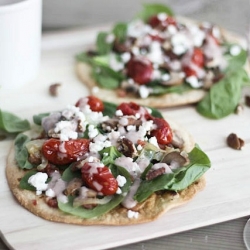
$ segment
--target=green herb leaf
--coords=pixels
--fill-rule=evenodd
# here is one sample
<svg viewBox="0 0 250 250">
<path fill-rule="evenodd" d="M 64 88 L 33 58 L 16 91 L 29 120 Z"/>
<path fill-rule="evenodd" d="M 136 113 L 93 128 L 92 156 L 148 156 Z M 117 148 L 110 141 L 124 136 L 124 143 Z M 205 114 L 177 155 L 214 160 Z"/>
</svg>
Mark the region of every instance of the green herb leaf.
<svg viewBox="0 0 250 250">
<path fill-rule="evenodd" d="M 127 33 L 127 24 L 125 23 L 118 23 L 114 26 L 113 31 L 113 33 L 118 41 L 119 42 L 121 43 L 125 41 Z"/>
<path fill-rule="evenodd" d="M 19 184 L 19 188 L 33 191 L 36 191 L 36 188 L 28 183 L 28 180 L 31 176 L 36 174 L 38 172 L 35 170 L 30 170 L 32 171 L 27 172 L 23 178 L 21 180 Z"/>
<path fill-rule="evenodd" d="M 33 118 L 33 122 L 38 125 L 41 125 L 42 121 L 43 118 L 48 116 L 51 114 L 49 113 L 40 113 L 42 114 L 34 115 Z"/>
<path fill-rule="evenodd" d="M 179 169 L 179 171 L 169 174 L 164 174 L 157 177 L 149 181 L 145 180 L 142 181 L 134 197 L 138 202 L 144 201 L 146 199 L 153 193 L 160 190 L 169 190 L 178 191 L 182 190 L 186 188 L 197 180 L 210 168 L 211 164 L 209 159 L 207 155 L 196 145 L 196 146 L 189 154 L 190 163 L 186 166 Z"/>
<path fill-rule="evenodd" d="M 34 167 L 28 160 L 28 156 L 29 156 L 27 148 L 26 149 L 25 145 L 30 139 L 25 134 L 19 133 L 21 134 L 18 134 L 15 140 L 14 146 L 15 150 L 15 159 L 18 165 L 21 169 L 31 169 Z"/>
<path fill-rule="evenodd" d="M 147 22 L 149 18 L 160 13 L 165 13 L 170 16 L 173 16 L 174 14 L 170 7 L 167 6 L 162 4 L 144 4 L 143 6 L 143 10 L 136 16 Z"/>
<path fill-rule="evenodd" d="M 23 120 L 17 116 L 9 112 L 7 112 L 0 110 L 0 130 L 2 130 L 9 133 L 16 133 L 25 131 L 30 129 L 30 125 L 28 121 L 29 120 Z"/>
<path fill-rule="evenodd" d="M 117 108 L 117 105 L 116 104 L 104 101 L 103 104 L 104 104 L 104 108 L 103 115 L 106 116 L 110 116 L 110 117 L 114 116 Z"/>
<path fill-rule="evenodd" d="M 241 96 L 242 87 L 250 84 L 249 78 L 245 70 L 241 68 L 236 71 L 230 72 L 224 78 L 214 85 L 212 87 L 209 91 L 207 95 L 198 103 L 197 107 L 197 111 L 202 115 L 209 118 L 215 119 L 219 119 L 225 117 L 230 114 L 234 112 L 236 108 L 239 103 Z"/>
<path fill-rule="evenodd" d="M 96 41 L 96 46 L 98 53 L 102 55 L 102 54 L 106 54 L 110 52 L 112 47 L 112 43 L 107 42 L 107 36 L 110 34 L 106 32 L 101 32 L 99 33 L 98 33 Z"/>
<path fill-rule="evenodd" d="M 102 157 L 102 162 L 105 166 L 109 166 L 110 164 L 114 164 L 115 159 L 123 155 L 118 151 L 116 147 L 112 146 L 111 147 L 105 148 L 99 152 Z"/>
</svg>

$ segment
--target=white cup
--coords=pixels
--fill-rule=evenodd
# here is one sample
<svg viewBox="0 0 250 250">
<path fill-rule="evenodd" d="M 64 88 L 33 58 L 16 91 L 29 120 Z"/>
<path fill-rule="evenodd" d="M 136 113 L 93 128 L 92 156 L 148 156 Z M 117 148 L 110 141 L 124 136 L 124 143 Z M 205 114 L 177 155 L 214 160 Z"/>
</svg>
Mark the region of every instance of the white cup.
<svg viewBox="0 0 250 250">
<path fill-rule="evenodd" d="M 0 89 L 13 89 L 18 88 L 34 80 L 38 73 L 40 64 L 41 44 L 42 6 L 42 0 L 0 0 Z"/>
</svg>

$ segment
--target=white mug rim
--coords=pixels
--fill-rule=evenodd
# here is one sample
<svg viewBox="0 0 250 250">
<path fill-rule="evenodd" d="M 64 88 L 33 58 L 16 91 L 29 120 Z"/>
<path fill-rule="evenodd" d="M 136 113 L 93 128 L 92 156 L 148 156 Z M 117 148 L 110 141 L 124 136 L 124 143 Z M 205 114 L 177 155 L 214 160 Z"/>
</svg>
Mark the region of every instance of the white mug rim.
<svg viewBox="0 0 250 250">
<path fill-rule="evenodd" d="M 20 2 L 14 3 L 6 5 L 1 6 L 0 4 L 0 14 L 5 13 L 6 13 L 19 10 L 26 7 L 28 5 L 33 1 L 37 1 L 35 0 L 23 0 Z"/>
</svg>

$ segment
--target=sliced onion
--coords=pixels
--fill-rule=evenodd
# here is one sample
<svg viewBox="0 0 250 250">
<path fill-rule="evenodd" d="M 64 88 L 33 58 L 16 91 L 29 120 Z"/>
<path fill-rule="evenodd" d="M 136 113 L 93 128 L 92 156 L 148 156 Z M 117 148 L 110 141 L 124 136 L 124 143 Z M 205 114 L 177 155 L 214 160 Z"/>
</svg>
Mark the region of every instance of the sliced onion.
<svg viewBox="0 0 250 250">
<path fill-rule="evenodd" d="M 107 203 L 114 197 L 112 196 L 106 196 L 102 198 L 84 198 L 78 197 L 74 199 L 73 203 L 73 207 L 78 207 L 84 205 L 102 205 Z"/>
</svg>

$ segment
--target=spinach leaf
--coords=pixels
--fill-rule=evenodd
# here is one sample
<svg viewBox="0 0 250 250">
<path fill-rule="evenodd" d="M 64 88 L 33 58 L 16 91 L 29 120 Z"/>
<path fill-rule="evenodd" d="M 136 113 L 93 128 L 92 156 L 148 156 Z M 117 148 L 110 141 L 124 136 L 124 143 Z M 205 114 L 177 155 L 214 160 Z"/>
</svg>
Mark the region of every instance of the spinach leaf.
<svg viewBox="0 0 250 250">
<path fill-rule="evenodd" d="M 238 55 L 234 56 L 233 56 L 229 54 L 225 55 L 226 59 L 227 58 L 228 65 L 226 69 L 226 71 L 230 72 L 233 71 L 237 71 L 239 69 L 243 68 L 246 62 L 247 58 L 247 51 L 243 49 L 242 49 L 240 53 Z"/>
<path fill-rule="evenodd" d="M 117 23 L 114 27 L 112 33 L 113 31 L 113 33 L 118 41 L 119 42 L 121 43 L 125 41 L 127 33 L 127 24 L 125 23 Z"/>
<path fill-rule="evenodd" d="M 105 148 L 99 152 L 102 157 L 102 163 L 106 166 L 108 167 L 110 164 L 114 164 L 115 159 L 123 155 L 118 151 L 116 147 L 112 146 L 111 147 Z"/>
<path fill-rule="evenodd" d="M 101 32 L 99 33 L 98 33 L 96 41 L 96 47 L 99 54 L 106 54 L 110 52 L 113 44 L 108 42 L 107 40 L 107 36 L 110 34 L 106 32 Z"/>
<path fill-rule="evenodd" d="M 198 179 L 210 168 L 211 164 L 209 159 L 207 155 L 196 145 L 195 147 L 189 154 L 190 163 L 186 166 L 179 169 L 179 171 L 168 174 L 161 175 L 151 180 L 143 180 L 140 185 L 134 197 L 138 202 L 144 201 L 146 199 L 153 193 L 160 190 L 169 190 L 178 191 L 182 190 L 186 188 L 193 183 Z"/>
<path fill-rule="evenodd" d="M 2 130 L 9 133 L 16 133 L 25 131 L 30 129 L 30 125 L 28 121 L 29 120 L 23 120 L 17 116 L 9 112 L 4 111 L 0 110 L 0 130 Z"/>
<path fill-rule="evenodd" d="M 81 174 L 80 171 L 71 171 L 71 165 L 65 169 L 63 173 L 61 178 L 63 178 L 61 179 L 68 182 L 70 181 L 74 178 L 81 178 Z"/>
<path fill-rule="evenodd" d="M 175 86 L 165 86 L 159 83 L 161 82 L 158 81 L 153 81 L 146 85 L 151 89 L 152 92 L 149 94 L 154 95 L 161 95 L 169 93 L 176 93 L 181 94 L 187 91 L 192 89 L 189 85 L 185 84 L 183 84 Z"/>
<path fill-rule="evenodd" d="M 106 116 L 110 116 L 110 117 L 114 116 L 117 108 L 117 105 L 116 104 L 104 101 L 103 104 L 104 102 L 104 108 L 103 115 Z"/>
<path fill-rule="evenodd" d="M 28 172 L 27 172 L 23 178 L 21 180 L 19 184 L 19 188 L 33 191 L 36 191 L 36 188 L 28 183 L 28 179 L 33 175 L 37 173 L 37 171 L 36 170 L 32 170 Z"/>
<path fill-rule="evenodd" d="M 215 119 L 219 119 L 227 116 L 235 111 L 235 109 L 239 103 L 241 96 L 241 91 L 243 86 L 250 85 L 249 78 L 245 70 L 241 68 L 236 71 L 230 72 L 221 80 L 219 82 L 212 86 L 207 95 L 198 103 L 197 107 L 197 111 L 202 115 L 209 118 Z"/>
<path fill-rule="evenodd" d="M 25 134 L 19 133 L 16 138 L 14 143 L 15 155 L 15 159 L 19 167 L 23 169 L 31 169 L 34 167 L 28 160 L 28 156 L 29 156 L 27 148 L 26 149 L 25 145 L 30 139 Z"/>
<path fill-rule="evenodd" d="M 40 114 L 34 115 L 33 118 L 33 122 L 38 125 L 41 125 L 42 121 L 43 118 L 48 116 L 51 114 L 49 113 L 42 113 Z"/>
<path fill-rule="evenodd" d="M 158 14 L 159 13 L 165 13 L 170 16 L 173 16 L 174 14 L 170 7 L 167 6 L 162 4 L 144 4 L 143 6 L 143 10 L 137 14 L 137 17 L 140 18 L 146 22 L 147 22 L 149 18 L 153 16 Z"/>
<path fill-rule="evenodd" d="M 96 217 L 108 212 L 120 204 L 124 198 L 124 193 L 127 193 L 131 185 L 131 181 L 130 176 L 126 169 L 125 169 L 121 167 L 117 167 L 117 170 L 119 174 L 125 177 L 127 181 L 123 187 L 121 187 L 122 193 L 123 194 L 115 194 L 111 201 L 110 201 L 106 204 L 103 205 L 99 205 L 92 209 L 86 209 L 82 207 L 73 207 L 73 198 L 75 197 L 68 197 L 70 202 L 66 203 L 62 203 L 58 200 L 58 205 L 59 209 L 67 213 L 78 216 L 79 217 L 88 219 L 91 218 Z"/>
</svg>

